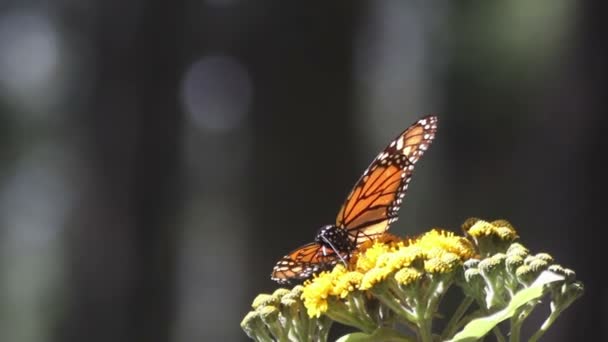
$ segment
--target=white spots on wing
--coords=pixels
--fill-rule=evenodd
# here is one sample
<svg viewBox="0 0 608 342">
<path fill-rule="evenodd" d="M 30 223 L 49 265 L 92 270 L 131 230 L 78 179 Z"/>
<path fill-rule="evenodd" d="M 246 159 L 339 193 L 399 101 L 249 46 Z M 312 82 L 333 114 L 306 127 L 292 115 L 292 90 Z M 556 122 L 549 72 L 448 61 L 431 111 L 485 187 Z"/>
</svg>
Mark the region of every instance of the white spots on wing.
<svg viewBox="0 0 608 342">
<path fill-rule="evenodd" d="M 423 151 L 427 150 L 428 146 L 425 144 L 420 144 L 419 147 L 419 149 Z"/>
<path fill-rule="evenodd" d="M 425 125 L 427 124 L 427 120 L 425 119 L 421 119 L 420 121 L 419 119 L 419 124 L 421 125 Z"/>
<path fill-rule="evenodd" d="M 410 171 L 413 171 L 414 170 L 414 166 L 415 165 L 412 164 L 408 165 L 407 169 Z"/>
<path fill-rule="evenodd" d="M 387 152 L 383 152 L 378 155 L 377 159 L 382 160 L 386 159 L 389 155 L 389 153 Z"/>
<path fill-rule="evenodd" d="M 423 138 L 426 140 L 429 140 L 431 136 L 431 135 L 427 133 L 428 134 L 424 134 Z"/>
<path fill-rule="evenodd" d="M 363 176 L 366 176 L 369 172 L 373 172 L 376 168 L 376 165 L 373 165 L 373 166 L 367 169 L 363 172 Z"/>
<path fill-rule="evenodd" d="M 404 141 L 403 140 L 403 136 L 399 137 L 399 138 L 396 143 L 396 147 L 399 151 L 400 150 L 403 148 Z"/>
<path fill-rule="evenodd" d="M 425 131 L 426 130 L 430 130 L 431 129 L 431 125 L 427 124 L 425 125 L 424 126 Z"/>
<path fill-rule="evenodd" d="M 389 146 L 390 148 L 391 146 L 391 148 L 395 146 L 396 142 L 397 141 L 392 141 Z"/>
<path fill-rule="evenodd" d="M 408 146 L 402 150 L 402 152 L 404 155 L 408 155 L 410 154 L 412 150 L 412 146 Z"/>
</svg>

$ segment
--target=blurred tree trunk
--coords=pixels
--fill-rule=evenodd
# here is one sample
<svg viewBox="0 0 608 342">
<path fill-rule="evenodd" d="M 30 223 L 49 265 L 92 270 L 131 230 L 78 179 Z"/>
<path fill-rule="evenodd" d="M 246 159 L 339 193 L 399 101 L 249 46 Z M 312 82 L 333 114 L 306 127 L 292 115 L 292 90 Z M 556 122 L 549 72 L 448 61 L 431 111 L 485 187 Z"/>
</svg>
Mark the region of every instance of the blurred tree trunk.
<svg viewBox="0 0 608 342">
<path fill-rule="evenodd" d="M 586 284 L 584 296 L 569 309 L 562 324 L 557 323 L 556 336 L 560 336 L 565 341 L 588 340 L 603 341 L 608 339 L 606 327 L 607 316 L 605 306 L 608 295 L 605 285 L 596 286 L 603 283 L 603 271 L 606 267 L 603 255 L 605 231 L 606 194 L 608 190 L 605 166 L 608 162 L 608 140 L 605 135 L 608 124 L 608 99 L 605 95 L 606 90 L 608 51 L 605 40 L 608 35 L 608 23 L 605 19 L 606 3 L 601 0 L 580 2 L 581 11 L 577 19 L 580 24 L 578 34 L 577 45 L 574 67 L 579 71 L 580 78 L 569 84 L 565 94 L 557 94 L 564 98 L 575 97 L 578 108 L 569 108 L 579 116 L 572 120 L 584 120 L 580 146 L 582 164 L 571 166 L 581 170 L 584 198 L 579 201 L 573 198 L 568 209 L 578 213 L 575 223 L 571 226 L 573 240 L 569 241 L 570 246 L 569 251 L 576 261 L 571 267 L 578 272 L 576 276 Z"/>
<path fill-rule="evenodd" d="M 585 295 L 561 316 L 544 337 L 548 341 L 606 340 L 605 336 L 596 336 L 601 330 L 606 294 L 598 285 L 603 267 L 599 235 L 603 233 L 606 189 L 606 172 L 602 164 L 608 156 L 605 132 L 607 125 L 605 88 L 607 51 L 604 41 L 608 30 L 604 14 L 605 3 L 599 0 L 572 3 L 574 11 L 567 13 L 568 22 L 553 23 L 555 32 L 565 27 L 572 30 L 564 35 L 551 56 L 540 63 L 530 53 L 519 67 L 508 74 L 500 72 L 512 66 L 513 56 L 501 55 L 497 58 L 483 58 L 476 60 L 470 56 L 495 56 L 496 42 L 506 44 L 497 33 L 504 29 L 497 25 L 487 25 L 487 31 L 479 32 L 479 24 L 469 25 L 478 16 L 497 14 L 498 3 L 470 4 L 452 3 L 454 35 L 451 39 L 460 38 L 455 45 L 462 58 L 450 66 L 447 81 L 447 110 L 459 114 L 443 126 L 442 135 L 448 138 L 446 158 L 450 165 L 450 172 L 446 173 L 448 187 L 447 194 L 452 197 L 454 214 L 474 208 L 486 218 L 504 217 L 519 225 L 525 244 L 533 250 L 550 252 L 559 263 L 576 271 L 578 278 L 587 285 Z M 551 63 L 558 67 L 545 74 L 527 68 L 534 63 L 539 66 Z M 523 326 L 524 336 L 529 336 L 542 322 Z M 480 196 L 492 196 L 492 201 L 479 201 Z M 524 78 L 535 75 L 534 83 Z M 515 31 L 517 35 L 529 34 L 525 31 Z M 538 309 L 532 315 L 543 316 Z M 522 11 L 529 4 L 521 2 Z"/>
<path fill-rule="evenodd" d="M 60 323 L 57 341 L 168 341 L 174 310 L 175 215 L 178 185 L 178 147 L 181 119 L 177 98 L 181 27 L 183 2 L 164 3 L 160 1 L 132 2 L 127 6 L 117 1 L 99 1 L 97 5 L 96 22 L 88 37 L 95 54 L 96 69 L 94 89 L 81 114 L 77 117 L 83 179 L 80 191 L 82 197 L 74 215 L 67 239 L 67 306 L 64 321 Z"/>
<path fill-rule="evenodd" d="M 255 158 L 252 196 L 249 201 L 254 220 L 254 228 L 250 263 L 253 285 L 248 288 L 254 289 L 275 287 L 269 277 L 274 263 L 282 256 L 299 245 L 311 241 L 320 225 L 333 223 L 341 202 L 358 176 L 359 168 L 355 167 L 355 137 L 353 106 L 354 101 L 353 62 L 354 38 L 361 3 L 344 4 L 326 3 L 320 6 L 296 6 L 276 2 L 267 17 L 275 19 L 260 23 L 248 38 L 248 49 L 243 53 L 253 69 L 257 84 L 254 93 L 253 129 L 256 140 L 254 147 Z"/>
</svg>

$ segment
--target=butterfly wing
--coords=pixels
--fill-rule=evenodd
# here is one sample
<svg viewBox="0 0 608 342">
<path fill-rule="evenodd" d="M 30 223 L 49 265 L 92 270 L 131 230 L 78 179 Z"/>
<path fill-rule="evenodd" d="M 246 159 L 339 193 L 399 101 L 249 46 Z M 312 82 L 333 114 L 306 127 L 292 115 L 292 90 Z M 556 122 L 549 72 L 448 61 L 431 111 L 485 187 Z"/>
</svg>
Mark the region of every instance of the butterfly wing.
<svg viewBox="0 0 608 342">
<path fill-rule="evenodd" d="M 397 214 L 406 191 L 414 169 L 414 165 L 433 141 L 437 128 L 437 116 L 427 116 L 417 121 L 398 136 L 376 157 L 357 182 L 339 212 L 336 221 L 336 226 L 347 230 L 350 238 L 357 245 L 381 235 L 389 228 L 390 224 L 397 220 Z"/>
<path fill-rule="evenodd" d="M 343 258 L 347 257 L 346 255 L 340 256 L 334 250 L 316 242 L 312 242 L 298 248 L 282 258 L 275 266 L 271 275 L 271 279 L 280 283 L 289 283 L 293 281 L 301 281 L 309 278 L 313 274 L 328 269 L 332 267 Z"/>
<path fill-rule="evenodd" d="M 408 186 L 415 164 L 434 139 L 437 127 L 437 118 L 433 116 L 427 116 L 413 124 L 390 143 L 385 150 L 381 152 L 365 171 L 354 187 L 339 212 L 336 222 L 336 226 L 348 232 L 348 238 L 358 246 L 363 243 L 383 234 L 397 218 L 397 213 Z M 313 274 L 325 270 L 330 269 L 338 262 L 349 257 L 348 252 L 336 251 L 317 242 L 312 242 L 297 249 L 285 256 L 276 264 L 271 275 L 271 279 L 282 284 L 308 279 Z"/>
</svg>

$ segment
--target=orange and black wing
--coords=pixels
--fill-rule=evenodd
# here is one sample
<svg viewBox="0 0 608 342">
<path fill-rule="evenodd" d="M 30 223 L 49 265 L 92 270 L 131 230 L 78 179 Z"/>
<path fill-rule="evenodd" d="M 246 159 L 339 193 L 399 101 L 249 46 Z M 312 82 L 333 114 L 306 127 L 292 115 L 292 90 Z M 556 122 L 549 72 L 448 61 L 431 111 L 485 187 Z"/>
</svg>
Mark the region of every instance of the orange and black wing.
<svg viewBox="0 0 608 342">
<path fill-rule="evenodd" d="M 348 256 L 339 256 L 334 250 L 316 242 L 312 242 L 298 248 L 282 258 L 274 267 L 271 275 L 271 279 L 280 283 L 289 283 L 293 281 L 301 281 L 309 278 L 313 274 L 328 269 L 332 267 L 343 258 Z"/>
<path fill-rule="evenodd" d="M 437 128 L 437 116 L 428 116 L 419 120 L 394 139 L 374 160 L 359 179 L 340 210 L 336 220 L 336 226 L 347 230 L 350 238 L 357 245 L 382 235 L 397 218 L 399 209 L 413 172 L 415 164 L 433 141 Z"/>
</svg>

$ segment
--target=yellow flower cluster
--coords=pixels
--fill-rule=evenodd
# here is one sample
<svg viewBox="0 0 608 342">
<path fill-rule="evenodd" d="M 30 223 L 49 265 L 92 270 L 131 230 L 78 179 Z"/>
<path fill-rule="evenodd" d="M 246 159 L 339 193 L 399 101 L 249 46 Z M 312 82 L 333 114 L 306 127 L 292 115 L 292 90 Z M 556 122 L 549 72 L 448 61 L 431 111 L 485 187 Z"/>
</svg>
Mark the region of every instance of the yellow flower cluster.
<svg viewBox="0 0 608 342">
<path fill-rule="evenodd" d="M 490 222 L 474 218 L 466 220 L 462 227 L 464 231 L 472 240 L 476 246 L 477 250 L 481 257 L 486 257 L 499 252 L 504 253 L 509 246 L 516 240 L 519 238 L 515 229 L 507 220 L 497 220 Z"/>
<path fill-rule="evenodd" d="M 326 341 L 332 324 L 336 322 L 355 328 L 358 332 L 344 336 L 340 339 L 364 336 L 364 340 L 409 340 L 415 335 L 419 341 L 449 340 L 479 339 L 491 330 L 500 341 L 505 339 L 494 317 L 498 311 L 505 315 L 502 319 L 510 318 L 511 336 L 518 336 L 523 321 L 544 295 L 552 310 L 542 327 L 530 340 L 537 340 L 555 320 L 558 315 L 583 293 L 583 284 L 577 281 L 575 272 L 556 264 L 553 257 L 546 253 L 531 254 L 525 246 L 515 241 L 519 237 L 512 225 L 504 220 L 486 221 L 471 217 L 462 226 L 464 237 L 437 228 L 414 238 L 401 238 L 388 234 L 359 245 L 346 264 L 339 263 L 331 270 L 322 272 L 290 290 L 281 288 L 270 294 L 259 294 L 253 302 L 251 310 L 241 322 L 241 327 L 249 337 L 257 341 Z M 458 287 L 465 296 L 439 335 L 433 331 L 433 319 L 438 316 L 441 300 L 452 286 Z M 476 312 L 487 312 L 492 316 L 480 317 L 469 323 L 471 317 L 467 313 L 472 305 L 478 308 Z M 410 332 L 405 335 L 401 329 L 405 326 Z M 552 285 L 547 287 L 542 281 L 550 281 Z"/>
<path fill-rule="evenodd" d="M 383 237 L 366 248 L 360 248 L 360 252 L 350 260 L 349 270 L 339 263 L 331 272 L 323 272 L 315 276 L 312 280 L 305 282 L 302 294 L 302 299 L 310 317 L 318 317 L 328 310 L 328 300 L 333 297 L 340 299 L 344 298 L 354 291 L 365 291 L 370 290 L 390 277 L 396 280 L 398 284 L 406 286 L 420 279 L 424 273 L 433 274 L 442 274 L 451 272 L 467 260 L 475 256 L 475 251 L 470 241 L 447 231 L 435 229 L 414 239 L 400 239 L 393 236 Z"/>
<path fill-rule="evenodd" d="M 508 221 L 504 220 L 497 220 L 489 222 L 483 220 L 478 219 L 473 223 L 472 221 L 468 221 L 472 223 L 469 227 L 464 227 L 467 233 L 476 239 L 493 236 L 501 239 L 502 240 L 512 241 L 518 238 L 517 232 L 514 228 Z"/>
</svg>

